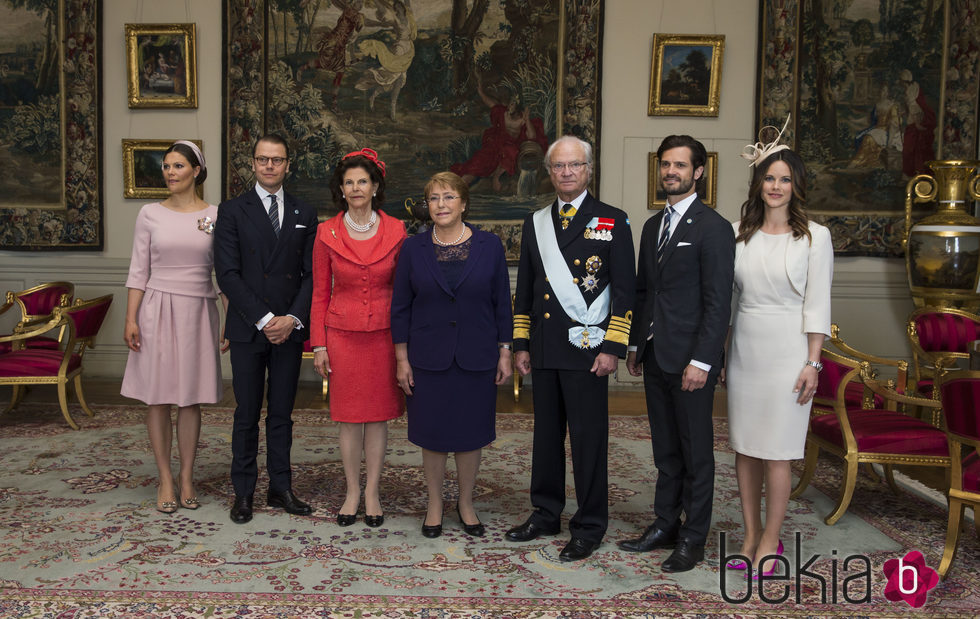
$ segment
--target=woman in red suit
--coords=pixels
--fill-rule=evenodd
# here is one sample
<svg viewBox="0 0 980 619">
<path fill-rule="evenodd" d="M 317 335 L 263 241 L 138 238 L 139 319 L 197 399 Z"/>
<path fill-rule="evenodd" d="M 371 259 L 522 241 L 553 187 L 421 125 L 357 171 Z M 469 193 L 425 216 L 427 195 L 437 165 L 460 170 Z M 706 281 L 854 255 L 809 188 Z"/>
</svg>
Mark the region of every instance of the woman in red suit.
<svg viewBox="0 0 980 619">
<path fill-rule="evenodd" d="M 403 223 L 379 211 L 384 199 L 385 166 L 373 150 L 365 148 L 346 155 L 336 166 L 331 183 L 334 202 L 341 212 L 318 226 L 313 255 L 313 295 L 311 313 L 311 344 L 313 348 L 315 369 L 323 377 L 331 376 L 330 418 L 340 423 L 340 445 L 347 486 L 345 501 L 338 512 L 337 521 L 341 527 L 355 524 L 360 500 L 360 463 L 363 450 L 366 470 L 365 501 L 365 523 L 372 527 L 380 527 L 384 520 L 380 499 L 379 486 L 387 441 L 387 421 L 398 417 L 404 412 L 404 398 L 396 383 L 394 350 L 390 332 L 390 311 L 395 263 L 406 234 Z"/>
</svg>

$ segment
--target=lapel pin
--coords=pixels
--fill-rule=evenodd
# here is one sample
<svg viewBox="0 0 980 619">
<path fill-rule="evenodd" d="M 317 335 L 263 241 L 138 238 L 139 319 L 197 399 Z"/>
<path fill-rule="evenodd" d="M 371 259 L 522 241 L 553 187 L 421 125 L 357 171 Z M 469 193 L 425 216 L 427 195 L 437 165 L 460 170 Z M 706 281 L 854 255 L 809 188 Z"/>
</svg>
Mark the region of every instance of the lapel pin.
<svg viewBox="0 0 980 619">
<path fill-rule="evenodd" d="M 692 219 L 688 218 L 686 221 L 687 224 L 691 224 L 692 223 Z"/>
<path fill-rule="evenodd" d="M 294 214 L 297 214 L 298 216 L 299 212 L 297 208 L 295 211 L 294 209 Z"/>
</svg>

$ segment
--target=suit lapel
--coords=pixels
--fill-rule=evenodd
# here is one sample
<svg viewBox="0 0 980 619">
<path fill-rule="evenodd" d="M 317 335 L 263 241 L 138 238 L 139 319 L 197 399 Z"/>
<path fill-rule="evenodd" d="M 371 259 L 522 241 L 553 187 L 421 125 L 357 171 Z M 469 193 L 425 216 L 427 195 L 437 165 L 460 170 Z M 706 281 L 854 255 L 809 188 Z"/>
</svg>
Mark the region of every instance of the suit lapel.
<svg viewBox="0 0 980 619">
<path fill-rule="evenodd" d="M 283 215 L 274 255 L 278 253 L 283 247 L 288 247 L 290 242 L 291 237 L 295 232 L 295 227 L 298 220 L 298 210 L 293 203 L 292 199 L 288 194 L 284 194 L 284 202 Z"/>
<path fill-rule="evenodd" d="M 478 263 L 481 255 L 484 249 L 484 245 L 485 237 L 476 235 L 476 230 L 471 228 L 472 236 L 472 241 L 469 256 L 465 263 L 463 271 L 456 285 L 457 289 L 473 270 Z"/>
<path fill-rule="evenodd" d="M 254 187 L 247 196 L 246 203 L 244 210 L 246 215 L 252 222 L 264 242 L 264 246 L 269 249 L 274 249 L 277 239 L 267 212 Z"/>
<path fill-rule="evenodd" d="M 706 207 L 697 198 L 689 207 L 668 240 L 663 257 L 660 261 L 658 266 L 660 271 L 669 262 L 678 244 L 690 235 L 699 221 L 700 216 Z"/>
<path fill-rule="evenodd" d="M 426 232 L 422 241 L 420 250 L 422 253 L 422 259 L 429 271 L 432 277 L 447 294 L 452 295 L 453 291 L 450 288 L 442 270 L 439 266 L 435 256 L 435 249 L 431 239 L 431 232 Z"/>
</svg>

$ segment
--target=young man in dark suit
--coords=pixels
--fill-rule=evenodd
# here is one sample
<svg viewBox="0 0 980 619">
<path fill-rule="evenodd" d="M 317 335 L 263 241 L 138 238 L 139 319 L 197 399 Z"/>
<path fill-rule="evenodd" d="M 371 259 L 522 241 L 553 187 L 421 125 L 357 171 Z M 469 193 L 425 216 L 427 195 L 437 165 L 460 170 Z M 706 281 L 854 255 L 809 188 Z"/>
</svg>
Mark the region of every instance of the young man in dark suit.
<svg viewBox="0 0 980 619">
<path fill-rule="evenodd" d="M 696 186 L 704 171 L 706 156 L 704 145 L 687 135 L 667 136 L 658 149 L 659 173 L 668 203 L 663 212 L 648 219 L 641 235 L 635 304 L 626 369 L 634 376 L 643 376 L 655 461 L 658 471 L 654 504 L 656 519 L 639 538 L 618 543 L 626 551 L 641 552 L 665 548 L 675 549 L 662 565 L 663 572 L 687 572 L 702 560 L 712 513 L 714 467 L 712 411 L 715 384 L 724 362 L 724 345 L 728 330 L 733 280 L 735 241 L 731 224 L 697 198 Z"/>
<path fill-rule="evenodd" d="M 290 452 L 292 437 L 292 414 L 304 342 L 307 338 L 312 289 L 312 252 L 317 224 L 316 211 L 283 191 L 282 184 L 289 169 L 288 146 L 282 137 L 272 134 L 260 138 L 253 148 L 252 168 L 256 178 L 255 188 L 221 204 L 215 230 L 214 254 L 218 285 L 229 301 L 224 335 L 231 343 L 233 386 L 237 404 L 233 423 L 231 477 L 236 497 L 230 513 L 232 521 L 241 525 L 252 519 L 253 497 L 257 476 L 258 426 L 265 391 L 264 386 L 268 380 L 266 428 L 269 487 L 266 504 L 300 515 L 312 514 L 312 508 L 292 494 Z"/>
<path fill-rule="evenodd" d="M 534 511 L 524 523 L 506 532 L 509 541 L 524 542 L 559 532 L 561 515 L 565 504 L 565 428 L 571 436 L 572 461 L 578 509 L 569 522 L 571 539 L 558 556 L 563 562 L 585 559 L 599 547 L 608 523 L 607 455 L 608 451 L 608 378 L 626 352 L 635 281 L 634 254 L 629 220 L 623 211 L 601 202 L 587 191 L 593 167 L 591 145 L 570 135 L 554 142 L 544 157 L 559 200 L 527 217 L 524 221 L 514 309 L 514 344 L 517 370 L 533 378 L 534 430 L 530 495 Z"/>
</svg>

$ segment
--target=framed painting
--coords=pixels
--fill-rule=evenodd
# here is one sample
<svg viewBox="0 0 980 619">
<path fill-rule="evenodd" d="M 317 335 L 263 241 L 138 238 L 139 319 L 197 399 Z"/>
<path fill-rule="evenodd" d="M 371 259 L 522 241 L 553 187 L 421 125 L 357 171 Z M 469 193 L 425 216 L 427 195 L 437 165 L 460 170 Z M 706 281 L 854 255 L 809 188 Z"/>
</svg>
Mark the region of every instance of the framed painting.
<svg viewBox="0 0 980 619">
<path fill-rule="evenodd" d="M 976 0 L 869 0 L 859 3 L 837 1 L 763 0 L 760 5 L 760 53 L 757 127 L 781 127 L 790 112 L 793 118 L 782 139 L 806 160 L 808 171 L 808 210 L 814 219 L 830 227 L 837 255 L 902 256 L 905 186 L 911 177 L 927 170 L 926 161 L 937 159 L 976 159 L 978 98 L 980 94 L 980 32 L 975 25 Z"/>
<path fill-rule="evenodd" d="M 708 152 L 704 172 L 701 177 L 696 183 L 698 198 L 706 205 L 712 208 L 716 208 L 717 202 L 717 176 L 718 152 Z M 665 207 L 667 196 L 660 182 L 659 169 L 659 160 L 656 152 L 650 152 L 648 156 L 648 209 L 657 210 Z"/>
<path fill-rule="evenodd" d="M 547 146 L 562 134 L 574 134 L 594 145 L 594 161 L 599 162 L 600 62 L 603 4 L 602 0 L 560 0 L 548 3 L 516 2 L 512 0 L 336 0 L 311 4 L 305 12 L 286 10 L 282 2 L 224 0 L 224 196 L 238 195 L 252 185 L 251 154 L 254 141 L 266 132 L 279 133 L 289 141 L 292 160 L 286 189 L 319 209 L 322 218 L 336 213 L 327 183 L 341 155 L 366 146 L 375 149 L 388 165 L 386 213 L 405 219 L 412 230 L 418 226 L 406 207 L 421 203 L 424 184 L 433 173 L 452 169 L 471 184 L 470 221 L 501 236 L 511 261 L 520 255 L 520 224 L 527 213 L 554 201 L 554 191 L 542 162 Z M 591 184 L 598 188 L 598 165 Z"/>
<path fill-rule="evenodd" d="M 196 49 L 195 23 L 185 24 L 126 24 L 128 102 L 130 108 L 194 108 L 198 107 L 197 94 Z"/>
<path fill-rule="evenodd" d="M 6 45 L 0 65 L 0 161 L 4 161 L 6 173 L 0 176 L 0 248 L 7 250 L 99 250 L 103 249 L 102 118 L 101 42 L 102 4 L 100 0 L 54 0 L 47 2 L 7 2 L 0 4 L 0 38 Z"/>
<path fill-rule="evenodd" d="M 718 117 L 719 111 L 721 76 L 725 36 L 721 35 L 671 35 L 654 33 L 651 69 L 648 116 L 685 116 Z"/>
<path fill-rule="evenodd" d="M 175 140 L 144 140 L 122 139 L 122 151 L 124 190 L 122 197 L 136 199 L 166 199 L 170 194 L 162 173 L 162 166 L 165 153 Z M 203 141 L 196 139 L 192 141 L 203 151 Z M 203 185 L 197 185 L 198 197 L 203 197 Z"/>
</svg>

